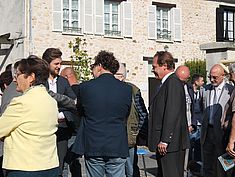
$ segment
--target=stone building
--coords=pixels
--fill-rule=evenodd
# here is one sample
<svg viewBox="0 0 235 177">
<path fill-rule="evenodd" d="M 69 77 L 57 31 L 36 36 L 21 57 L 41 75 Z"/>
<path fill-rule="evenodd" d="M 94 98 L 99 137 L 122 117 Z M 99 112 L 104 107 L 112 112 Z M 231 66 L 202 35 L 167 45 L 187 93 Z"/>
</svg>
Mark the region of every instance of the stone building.
<svg viewBox="0 0 235 177">
<path fill-rule="evenodd" d="M 157 51 L 164 50 L 170 51 L 177 60 L 177 65 L 183 64 L 185 60 L 198 59 L 206 59 L 207 55 L 210 51 L 211 44 L 218 43 L 225 41 L 230 44 L 234 42 L 234 20 L 235 4 L 234 0 L 189 0 L 185 1 L 181 0 L 9 0 L 0 0 L 0 13 L 1 17 L 0 26 L 0 34 L 10 33 L 10 39 L 15 40 L 14 47 L 5 64 L 11 62 L 16 58 L 24 57 L 30 54 L 34 54 L 41 56 L 44 50 L 49 47 L 59 47 L 63 52 L 63 60 L 68 60 L 72 52 L 68 47 L 68 43 L 78 37 L 86 39 L 87 43 L 86 49 L 90 57 L 94 57 L 100 50 L 107 50 L 113 52 L 120 62 L 126 63 L 128 71 L 127 79 L 140 87 L 147 103 L 148 97 L 149 89 L 153 88 L 153 75 L 151 72 L 151 58 Z"/>
</svg>

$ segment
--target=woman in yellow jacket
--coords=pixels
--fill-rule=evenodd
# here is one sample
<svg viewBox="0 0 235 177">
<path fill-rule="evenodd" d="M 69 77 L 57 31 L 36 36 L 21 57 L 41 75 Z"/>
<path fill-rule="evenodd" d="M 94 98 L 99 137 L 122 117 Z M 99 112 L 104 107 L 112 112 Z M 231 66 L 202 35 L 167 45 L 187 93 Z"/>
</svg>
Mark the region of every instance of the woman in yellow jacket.
<svg viewBox="0 0 235 177">
<path fill-rule="evenodd" d="M 31 56 L 20 61 L 14 76 L 14 81 L 16 82 L 17 86 L 16 90 L 23 93 L 23 95 L 13 99 L 3 114 L 0 118 L 0 137 L 4 139 L 3 165 L 3 169 L 6 169 L 6 177 L 58 177 L 58 168 L 59 164 L 58 160 L 56 144 L 56 137 L 58 113 L 57 104 L 55 100 L 48 94 L 46 89 L 42 84 L 47 81 L 49 74 L 49 68 L 47 63 L 43 60 L 35 56 Z"/>
</svg>

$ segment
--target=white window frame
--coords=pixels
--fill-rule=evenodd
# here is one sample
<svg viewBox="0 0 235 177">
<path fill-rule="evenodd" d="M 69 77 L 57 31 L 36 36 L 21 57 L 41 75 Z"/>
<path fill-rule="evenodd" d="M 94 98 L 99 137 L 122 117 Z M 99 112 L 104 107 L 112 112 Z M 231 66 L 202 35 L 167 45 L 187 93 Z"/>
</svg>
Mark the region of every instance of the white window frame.
<svg viewBox="0 0 235 177">
<path fill-rule="evenodd" d="M 121 3 L 119 2 L 111 1 L 104 1 L 104 6 L 107 6 L 106 5 L 107 2 L 110 3 L 109 6 L 109 12 L 110 18 L 109 20 L 110 30 L 112 33 L 112 24 L 113 26 L 112 19 L 112 14 L 113 16 L 112 9 L 112 5 L 115 4 L 113 3 L 118 4 L 118 32 L 121 32 L 119 33 L 121 34 L 117 35 L 110 33 L 112 34 L 106 34 L 105 21 L 105 7 L 104 8 L 104 33 L 105 36 L 120 37 L 122 36 L 121 23 Z"/>
<path fill-rule="evenodd" d="M 73 22 L 72 15 L 72 0 L 68 0 L 69 2 L 69 8 L 68 6 L 69 10 L 68 8 L 69 12 L 69 17 L 68 22 L 69 20 L 69 25 L 68 30 L 65 30 L 64 28 L 64 15 L 62 15 L 63 17 L 62 19 L 63 23 L 63 33 L 75 33 L 80 34 L 82 33 L 80 15 L 81 11 L 80 2 L 82 0 L 77 0 L 77 4 L 78 10 L 77 8 L 78 14 L 78 18 L 77 16 L 78 24 L 78 29 L 76 30 L 75 31 L 72 25 L 72 20 Z M 62 10 L 62 14 L 64 13 L 64 0 L 62 0 L 62 6 L 63 4 Z"/>
<path fill-rule="evenodd" d="M 157 23 L 156 28 L 156 40 L 165 41 L 172 41 L 172 31 L 173 33 L 172 20 L 171 18 L 172 14 L 172 8 L 158 7 L 156 7 L 156 25 Z M 160 31 L 162 31 L 165 29 L 161 26 L 163 26 L 163 10 L 166 9 L 168 10 L 168 29 L 166 30 L 170 31 L 170 38 L 166 39 L 160 38 L 158 36 L 158 31 L 159 27 L 157 21 L 158 23 L 157 13 L 158 15 L 159 8 L 160 10 L 160 22 L 161 28 L 160 26 Z"/>
<path fill-rule="evenodd" d="M 235 39 L 235 25 L 234 27 L 235 21 L 235 12 L 230 10 L 225 10 L 224 13 L 224 20 L 223 24 L 224 22 L 224 26 L 223 37 L 225 38 L 226 31 L 228 34 L 228 41 L 229 41 L 233 42 Z M 226 30 L 226 23 L 228 23 L 228 26 L 232 24 L 232 30 L 230 29 L 229 28 L 227 32 Z M 227 14 L 229 17 L 229 14 L 232 14 L 232 20 L 227 19 Z M 229 35 L 229 33 L 232 33 L 232 36 Z"/>
</svg>

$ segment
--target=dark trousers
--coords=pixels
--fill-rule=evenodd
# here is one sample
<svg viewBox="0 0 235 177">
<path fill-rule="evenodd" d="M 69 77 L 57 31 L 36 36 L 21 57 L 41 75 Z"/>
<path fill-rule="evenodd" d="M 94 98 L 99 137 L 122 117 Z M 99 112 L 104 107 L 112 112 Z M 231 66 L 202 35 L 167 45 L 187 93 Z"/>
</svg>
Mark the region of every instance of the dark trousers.
<svg viewBox="0 0 235 177">
<path fill-rule="evenodd" d="M 221 164 L 219 163 L 218 158 L 218 157 L 224 153 L 225 153 L 225 149 L 223 144 L 222 143 L 217 143 L 214 141 L 218 138 L 216 138 L 214 133 L 214 129 L 212 126 L 208 126 L 207 133 L 204 144 L 202 146 L 203 167 L 203 172 L 205 177 L 226 177 L 226 174 L 223 169 Z"/>
<path fill-rule="evenodd" d="M 185 150 L 179 150 L 181 151 L 171 152 L 168 153 L 164 156 L 160 156 L 157 152 L 156 156 L 158 167 L 158 172 L 157 177 L 183 177 L 184 167 L 185 154 Z"/>
<path fill-rule="evenodd" d="M 57 151 L 59 159 L 59 176 L 63 176 L 63 172 L 65 160 L 66 155 L 68 148 L 68 140 L 70 137 L 70 133 L 69 128 L 67 128 L 59 127 L 56 133 L 57 137 Z"/>
<path fill-rule="evenodd" d="M 27 171 L 11 170 L 7 170 L 6 175 L 6 177 L 58 177 L 59 168 L 55 168 L 51 169 L 38 171 Z"/>
</svg>

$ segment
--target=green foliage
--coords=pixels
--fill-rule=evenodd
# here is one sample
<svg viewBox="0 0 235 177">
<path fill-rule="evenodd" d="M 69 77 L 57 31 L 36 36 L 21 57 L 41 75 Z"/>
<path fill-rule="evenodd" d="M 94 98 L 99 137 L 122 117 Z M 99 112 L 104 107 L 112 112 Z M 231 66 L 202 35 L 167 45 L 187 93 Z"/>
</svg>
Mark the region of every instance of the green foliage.
<svg viewBox="0 0 235 177">
<path fill-rule="evenodd" d="M 92 60 L 88 55 L 86 49 L 85 51 L 86 44 L 87 46 L 86 39 L 82 39 L 78 37 L 76 37 L 74 42 L 70 41 L 68 45 L 69 45 L 69 48 L 73 50 L 73 55 L 70 56 L 71 60 L 72 66 L 74 69 L 77 75 L 79 80 L 82 81 L 86 81 L 92 78 L 91 73 L 90 67 Z"/>
<path fill-rule="evenodd" d="M 206 61 L 204 60 L 195 59 L 193 60 L 189 60 L 185 62 L 185 65 L 189 67 L 190 71 L 190 78 L 189 78 L 191 82 L 191 77 L 192 75 L 198 73 L 196 74 L 200 74 L 203 75 L 204 79 L 205 82 L 206 80 Z"/>
</svg>

